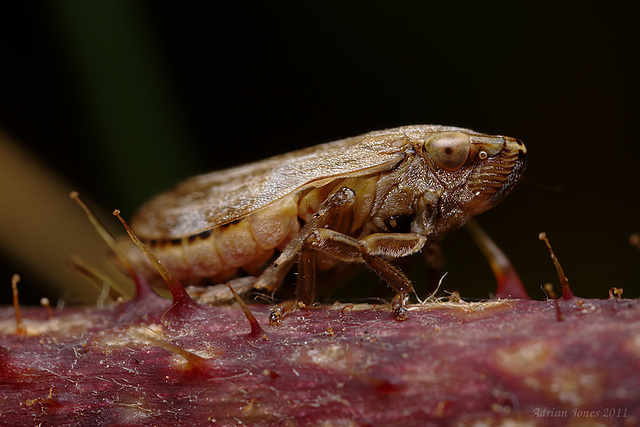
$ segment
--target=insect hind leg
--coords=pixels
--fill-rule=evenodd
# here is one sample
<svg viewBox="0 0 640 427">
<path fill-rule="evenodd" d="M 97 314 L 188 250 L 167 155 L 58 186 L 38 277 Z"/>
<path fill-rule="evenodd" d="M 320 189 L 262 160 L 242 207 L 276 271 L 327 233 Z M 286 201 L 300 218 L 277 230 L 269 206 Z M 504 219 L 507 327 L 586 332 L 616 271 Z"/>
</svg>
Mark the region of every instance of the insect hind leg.
<svg viewBox="0 0 640 427">
<path fill-rule="evenodd" d="M 292 314 L 300 308 L 305 308 L 313 303 L 315 295 L 315 260 L 311 251 L 304 246 L 299 256 L 298 265 L 298 279 L 296 285 L 296 300 L 288 300 L 275 305 L 271 311 L 269 317 L 270 325 L 274 326 L 279 325 L 282 319 L 288 315 Z"/>
</svg>

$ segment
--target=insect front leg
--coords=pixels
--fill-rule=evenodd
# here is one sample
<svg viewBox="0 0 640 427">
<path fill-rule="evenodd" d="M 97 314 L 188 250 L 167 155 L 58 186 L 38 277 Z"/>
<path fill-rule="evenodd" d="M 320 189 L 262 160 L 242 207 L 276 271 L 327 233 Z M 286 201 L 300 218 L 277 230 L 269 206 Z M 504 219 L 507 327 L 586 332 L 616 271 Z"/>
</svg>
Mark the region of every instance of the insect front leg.
<svg viewBox="0 0 640 427">
<path fill-rule="evenodd" d="M 359 242 L 363 261 L 397 293 L 392 302 L 391 307 L 397 320 L 401 321 L 406 320 L 407 314 L 406 304 L 413 287 L 410 281 L 399 268 L 387 262 L 384 258 L 397 258 L 407 256 L 420 251 L 427 241 L 426 237 L 418 234 L 394 233 L 376 233 L 366 237 Z"/>
<path fill-rule="evenodd" d="M 360 240 L 354 239 L 332 230 L 322 229 L 316 231 L 314 236 L 316 240 L 312 245 L 315 250 L 324 252 L 342 261 L 359 262 L 364 262 L 395 291 L 396 295 L 392 301 L 392 309 L 397 320 L 405 320 L 407 315 L 406 304 L 413 287 L 410 281 L 399 268 L 386 261 L 385 258 L 398 258 L 407 256 L 417 252 L 423 247 L 426 241 L 426 237 L 417 234 L 405 233 L 380 233 L 372 234 Z"/>
</svg>

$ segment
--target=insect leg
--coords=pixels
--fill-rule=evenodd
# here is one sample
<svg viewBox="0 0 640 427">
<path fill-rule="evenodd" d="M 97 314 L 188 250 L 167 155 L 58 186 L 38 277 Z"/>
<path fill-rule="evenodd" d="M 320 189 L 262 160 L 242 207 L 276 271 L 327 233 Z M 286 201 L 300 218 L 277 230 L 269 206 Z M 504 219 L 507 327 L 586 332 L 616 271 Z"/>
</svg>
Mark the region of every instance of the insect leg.
<svg viewBox="0 0 640 427">
<path fill-rule="evenodd" d="M 312 304 L 315 298 L 316 280 L 315 282 L 316 272 L 315 258 L 312 251 L 308 249 L 306 244 L 305 244 L 300 254 L 298 262 L 298 277 L 296 285 L 296 299 L 306 304 Z"/>
<path fill-rule="evenodd" d="M 273 264 L 266 269 L 254 284 L 254 289 L 269 291 L 274 291 L 280 284 L 297 259 L 306 264 L 312 263 L 302 269 L 309 268 L 315 272 L 315 265 L 313 260 L 303 259 L 302 251 L 306 241 L 313 231 L 330 223 L 335 216 L 353 207 L 355 200 L 355 192 L 347 187 L 342 187 L 330 195 L 327 199 L 313 216 L 305 225 L 300 232 L 287 246 Z M 312 302 L 313 295 L 315 288 L 315 274 L 303 274 L 304 280 L 298 293 L 298 298 L 302 301 Z M 278 324 L 281 318 L 297 309 L 298 304 L 289 304 L 283 309 L 280 304 L 272 310 L 271 323 Z"/>
<path fill-rule="evenodd" d="M 364 238 L 359 241 L 362 260 L 397 293 L 392 301 L 391 307 L 397 320 L 402 321 L 406 319 L 407 315 L 406 304 L 413 287 L 410 281 L 399 268 L 387 262 L 384 258 L 397 258 L 407 256 L 420 251 L 427 241 L 426 237 L 417 234 L 397 233 L 375 233 Z"/>
<path fill-rule="evenodd" d="M 229 289 L 227 283 L 231 286 L 236 293 L 243 294 L 253 289 L 256 278 L 252 276 L 246 276 L 229 280 L 228 282 L 223 284 L 218 284 L 211 286 L 188 286 L 187 291 L 193 299 L 194 298 L 199 303 L 212 305 L 226 303 L 233 299 L 233 294 Z"/>
<path fill-rule="evenodd" d="M 368 266 L 392 288 L 397 293 L 390 304 L 395 317 L 399 321 L 404 321 L 407 317 L 406 303 L 408 302 L 409 295 L 413 288 L 412 284 L 400 269 L 379 257 L 374 255 L 363 253 L 362 256 Z"/>
<path fill-rule="evenodd" d="M 335 259 L 346 262 L 364 262 L 397 293 L 392 302 L 392 309 L 396 318 L 400 320 L 405 320 L 407 315 L 406 305 L 409 295 L 413 288 L 409 280 L 400 269 L 388 262 L 384 258 L 397 258 L 407 256 L 419 251 L 425 244 L 426 238 L 422 235 L 402 233 L 378 233 L 370 235 L 361 240 L 358 240 L 333 230 L 321 228 L 313 231 L 307 239 L 302 250 L 301 261 L 301 268 L 307 269 L 306 263 L 313 263 L 313 255 L 308 252 L 314 251 L 321 252 Z M 307 297 L 315 288 L 314 276 L 306 277 L 300 272 L 296 291 L 299 299 L 305 302 L 301 297 Z"/>
<path fill-rule="evenodd" d="M 298 261 L 298 277 L 296 285 L 296 300 L 283 302 L 275 305 L 270 314 L 270 325 L 278 325 L 283 318 L 301 308 L 313 303 L 316 285 L 315 269 L 315 251 L 323 252 L 335 259 L 347 262 L 363 262 L 360 253 L 358 240 L 333 230 L 322 228 L 318 228 L 307 233 L 307 237 L 301 248 Z"/>
</svg>

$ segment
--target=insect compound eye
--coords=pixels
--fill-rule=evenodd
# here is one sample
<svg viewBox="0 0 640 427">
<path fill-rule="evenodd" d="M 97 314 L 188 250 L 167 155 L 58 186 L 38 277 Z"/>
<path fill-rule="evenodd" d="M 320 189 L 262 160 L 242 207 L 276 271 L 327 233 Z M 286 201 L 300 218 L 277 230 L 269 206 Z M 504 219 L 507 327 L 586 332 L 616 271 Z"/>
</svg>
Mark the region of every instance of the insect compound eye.
<svg viewBox="0 0 640 427">
<path fill-rule="evenodd" d="M 433 135 L 425 141 L 424 146 L 425 151 L 430 155 L 437 165 L 449 171 L 454 171 L 461 168 L 465 163 L 469 156 L 471 148 L 470 138 L 467 134 L 459 132 L 442 132 Z"/>
</svg>

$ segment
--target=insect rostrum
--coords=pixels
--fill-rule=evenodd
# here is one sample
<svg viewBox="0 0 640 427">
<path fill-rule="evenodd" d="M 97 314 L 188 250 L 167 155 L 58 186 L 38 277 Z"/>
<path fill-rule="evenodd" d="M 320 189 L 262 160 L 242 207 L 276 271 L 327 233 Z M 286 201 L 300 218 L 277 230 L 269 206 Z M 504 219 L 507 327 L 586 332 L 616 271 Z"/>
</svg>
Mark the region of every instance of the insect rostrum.
<svg viewBox="0 0 640 427">
<path fill-rule="evenodd" d="M 306 304 L 314 301 L 316 269 L 328 269 L 339 262 L 364 263 L 381 277 L 397 294 L 392 303 L 396 317 L 403 320 L 406 315 L 405 304 L 413 287 L 406 276 L 389 261 L 420 251 L 426 242 L 438 242 L 446 232 L 462 225 L 471 217 L 492 207 L 505 197 L 522 175 L 526 154 L 525 144 L 514 138 L 488 135 L 461 128 L 432 125 L 416 125 L 374 132 L 308 148 L 242 166 L 194 177 L 155 197 L 142 207 L 131 223 L 139 237 L 150 244 L 154 252 L 183 284 L 195 284 L 204 281 L 218 283 L 245 274 L 258 278 L 245 287 L 270 291 L 277 289 L 290 269 L 298 262 L 297 300 Z M 138 270 L 152 277 L 154 272 L 142 255 L 132 249 L 129 256 Z M 276 322 L 296 305 L 287 303 L 274 308 L 272 321 Z"/>
</svg>

